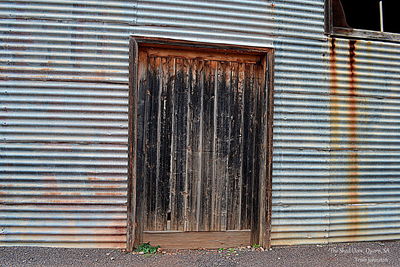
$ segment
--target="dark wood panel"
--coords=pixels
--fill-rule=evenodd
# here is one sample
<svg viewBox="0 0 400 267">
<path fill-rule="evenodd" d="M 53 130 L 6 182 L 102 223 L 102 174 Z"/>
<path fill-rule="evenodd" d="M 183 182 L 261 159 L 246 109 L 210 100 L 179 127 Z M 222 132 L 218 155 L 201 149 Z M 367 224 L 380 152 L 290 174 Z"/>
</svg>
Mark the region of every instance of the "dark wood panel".
<svg viewBox="0 0 400 267">
<path fill-rule="evenodd" d="M 153 245 L 159 245 L 163 248 L 176 249 L 188 249 L 211 248 L 225 248 L 245 246 L 250 245 L 250 231 L 236 231 L 216 232 L 213 231 L 209 232 L 145 232 L 143 242 L 149 242 Z"/>
<path fill-rule="evenodd" d="M 143 208 L 144 230 L 161 231 L 211 231 L 246 230 L 257 227 L 258 219 L 259 154 L 264 130 L 259 125 L 263 112 L 257 107 L 266 100 L 260 92 L 264 81 L 262 77 L 264 67 L 260 64 L 223 61 L 212 61 L 200 59 L 162 57 L 147 55 L 146 71 L 141 71 L 138 96 L 138 129 L 138 162 L 137 175 L 142 178 L 142 189 L 143 197 L 140 201 Z"/>
<path fill-rule="evenodd" d="M 129 219 L 128 230 L 135 233 L 135 243 L 144 241 L 142 235 L 144 230 L 158 231 L 157 236 L 152 232 L 152 240 L 158 242 L 175 243 L 179 240 L 206 247 L 213 247 L 208 241 L 217 242 L 216 247 L 235 246 L 235 237 L 224 239 L 231 230 L 246 230 L 246 244 L 260 242 L 265 245 L 269 236 L 269 229 L 264 229 L 263 225 L 270 223 L 270 218 L 263 218 L 270 215 L 270 184 L 266 179 L 271 170 L 270 146 L 271 140 L 271 108 L 264 105 L 273 94 L 266 91 L 267 58 L 259 52 L 238 53 L 193 51 L 188 50 L 151 48 L 146 45 L 135 61 L 138 65 L 136 86 L 133 78 L 130 84 L 130 89 L 136 88 L 130 108 L 135 114 L 135 127 L 130 126 L 130 135 L 134 128 L 135 143 L 131 146 L 136 148 L 135 156 L 129 159 L 136 159 L 134 167 L 134 181 L 129 183 L 130 189 L 135 188 L 136 196 L 129 199 L 129 205 L 135 204 L 134 216 L 134 220 Z M 171 230 L 180 233 L 171 235 Z M 268 203 L 260 203 L 260 198 Z M 168 233 L 167 237 L 160 232 Z"/>
<path fill-rule="evenodd" d="M 223 231 L 229 229 L 249 229 L 256 223 L 251 219 L 256 217 L 258 194 L 258 136 L 257 122 L 261 119 L 257 110 L 260 89 L 259 66 L 251 64 L 197 60 L 179 58 L 164 58 L 148 56 L 147 72 L 142 78 L 140 94 L 142 100 L 139 105 L 143 130 L 140 135 L 141 141 L 138 159 L 143 161 L 143 165 L 138 171 L 144 178 L 143 190 L 146 226 L 147 230 Z"/>
</svg>

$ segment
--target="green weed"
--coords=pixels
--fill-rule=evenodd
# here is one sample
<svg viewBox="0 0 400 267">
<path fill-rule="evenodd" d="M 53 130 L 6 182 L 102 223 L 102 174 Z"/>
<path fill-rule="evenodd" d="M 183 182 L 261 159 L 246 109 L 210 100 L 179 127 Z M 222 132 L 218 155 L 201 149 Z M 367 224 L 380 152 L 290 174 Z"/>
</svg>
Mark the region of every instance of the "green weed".
<svg viewBox="0 0 400 267">
<path fill-rule="evenodd" d="M 139 245 L 135 251 L 138 252 L 143 252 L 145 254 L 155 254 L 160 246 L 153 246 L 149 244 L 151 243 L 143 243 Z"/>
</svg>

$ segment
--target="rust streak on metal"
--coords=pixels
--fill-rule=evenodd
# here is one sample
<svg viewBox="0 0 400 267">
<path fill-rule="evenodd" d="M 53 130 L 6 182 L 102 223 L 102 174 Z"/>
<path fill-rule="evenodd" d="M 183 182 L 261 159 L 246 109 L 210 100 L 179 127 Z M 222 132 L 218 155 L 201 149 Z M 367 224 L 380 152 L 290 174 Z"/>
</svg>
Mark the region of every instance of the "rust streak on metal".
<svg viewBox="0 0 400 267">
<path fill-rule="evenodd" d="M 345 105 L 341 104 L 342 94 L 339 94 L 338 89 L 337 53 L 336 41 L 333 37 L 330 44 L 330 116 L 331 138 L 330 142 L 331 164 L 332 171 L 335 173 L 340 165 L 340 156 L 348 150 L 347 181 L 347 189 L 345 193 L 345 197 L 343 203 L 347 208 L 347 232 L 348 238 L 355 240 L 357 239 L 359 228 L 360 210 L 357 204 L 359 204 L 359 181 L 358 146 L 357 117 L 358 111 L 357 104 L 356 65 L 356 46 L 357 42 L 354 40 L 350 40 L 348 45 L 349 57 L 349 90 L 347 96 L 342 100 L 348 103 Z M 340 110 L 347 107 L 347 118 L 343 117 Z M 341 125 L 345 122 L 349 123 L 347 128 L 344 132 Z"/>
<path fill-rule="evenodd" d="M 336 40 L 332 37 L 330 48 L 330 73 L 331 77 L 330 84 L 330 115 L 331 137 L 331 149 L 336 152 L 339 148 L 339 144 L 338 146 L 339 140 L 339 104 L 337 88 L 338 88 L 337 71 L 336 60 L 337 62 L 336 55 Z"/>
<path fill-rule="evenodd" d="M 338 165 L 337 158 L 337 152 L 340 151 L 340 129 L 339 124 L 340 120 L 339 113 L 338 85 L 337 72 L 337 62 L 336 43 L 336 39 L 332 37 L 330 44 L 330 132 L 330 165 L 333 172 L 334 172 Z M 329 198 L 329 205 L 331 204 Z"/>
<path fill-rule="evenodd" d="M 348 186 L 348 200 L 349 204 L 358 204 L 359 202 L 358 194 L 359 176 L 358 156 L 357 139 L 357 98 L 356 75 L 355 57 L 356 57 L 356 40 L 349 40 L 349 99 L 348 97 L 349 105 L 348 117 L 349 125 L 348 147 L 349 151 L 349 166 L 348 173 L 349 177 Z M 351 236 L 356 237 L 358 232 L 359 224 L 359 214 L 360 212 L 358 206 L 354 206 L 348 209 L 349 211 L 349 221 L 353 224 L 349 228 Z"/>
</svg>

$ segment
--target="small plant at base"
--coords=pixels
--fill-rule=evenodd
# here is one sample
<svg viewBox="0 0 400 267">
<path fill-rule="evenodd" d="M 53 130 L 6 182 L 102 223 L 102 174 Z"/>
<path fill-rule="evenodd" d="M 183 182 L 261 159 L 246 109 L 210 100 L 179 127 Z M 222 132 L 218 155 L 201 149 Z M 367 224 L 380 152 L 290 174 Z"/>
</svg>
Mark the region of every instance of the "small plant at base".
<svg viewBox="0 0 400 267">
<path fill-rule="evenodd" d="M 256 249 L 261 247 L 261 245 L 257 244 L 253 244 L 253 246 L 252 247 Z"/>
<path fill-rule="evenodd" d="M 145 254 L 155 254 L 160 246 L 152 246 L 149 242 L 147 243 L 143 243 L 139 245 L 135 251 L 138 252 L 143 252 Z"/>
</svg>

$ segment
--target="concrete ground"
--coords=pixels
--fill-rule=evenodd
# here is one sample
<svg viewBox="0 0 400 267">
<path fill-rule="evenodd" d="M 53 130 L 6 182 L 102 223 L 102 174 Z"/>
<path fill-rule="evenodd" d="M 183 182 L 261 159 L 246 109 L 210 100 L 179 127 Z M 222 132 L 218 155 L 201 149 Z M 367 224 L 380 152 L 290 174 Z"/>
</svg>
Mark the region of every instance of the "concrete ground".
<svg viewBox="0 0 400 267">
<path fill-rule="evenodd" d="M 79 267 L 100 266 L 175 266 L 250 266 L 308 266 L 343 266 L 347 267 L 360 266 L 400 266 L 400 241 L 394 242 L 376 242 L 348 243 L 325 245 L 317 245 L 282 247 L 276 247 L 271 250 L 265 251 L 242 248 L 220 250 L 166 251 L 152 255 L 138 255 L 119 250 L 105 249 L 76 249 L 31 247 L 0 247 L 0 267 L 35 266 L 75 266 Z"/>
</svg>

